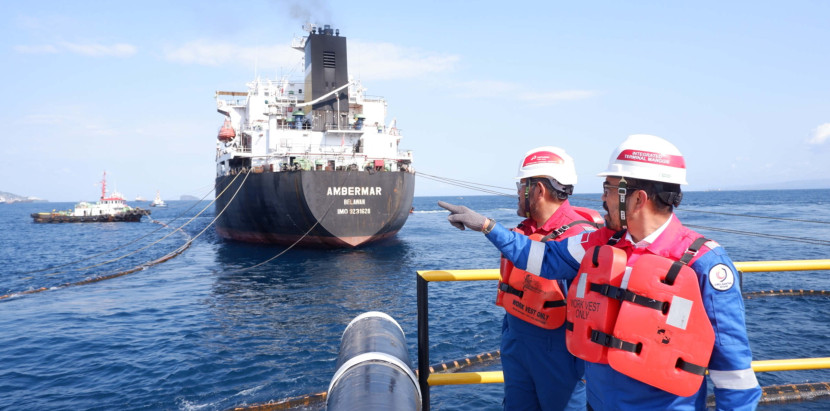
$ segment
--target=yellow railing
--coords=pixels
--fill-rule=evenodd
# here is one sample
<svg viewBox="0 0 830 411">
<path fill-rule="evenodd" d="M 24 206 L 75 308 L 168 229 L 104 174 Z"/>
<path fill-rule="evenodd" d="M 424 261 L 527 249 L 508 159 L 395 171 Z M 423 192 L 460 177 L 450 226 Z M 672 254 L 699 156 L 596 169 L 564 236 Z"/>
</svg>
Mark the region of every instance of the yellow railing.
<svg viewBox="0 0 830 411">
<path fill-rule="evenodd" d="M 779 261 L 764 261 L 742 262 L 734 262 L 735 266 L 739 271 L 746 272 L 763 272 L 786 271 L 797 271 L 820 270 L 830 270 L 830 260 L 824 259 L 822 260 L 801 260 Z"/>
<path fill-rule="evenodd" d="M 425 411 L 429 409 L 429 386 L 496 383 L 504 383 L 503 373 L 499 371 L 441 374 L 430 374 L 428 367 L 429 358 L 428 315 L 428 282 L 467 281 L 500 280 L 499 269 L 473 269 L 471 270 L 441 270 L 417 271 L 418 301 L 418 337 L 419 379 Z M 821 260 L 803 260 L 735 262 L 735 267 L 742 272 L 766 272 L 789 271 L 830 270 L 830 258 Z M 753 361 L 751 366 L 755 372 L 825 369 L 830 368 L 830 357 L 814 358 L 788 359 Z"/>
<path fill-rule="evenodd" d="M 735 262 L 735 267 L 742 272 L 765 272 L 788 271 L 830 270 L 830 259 L 824 259 L 822 260 L 800 260 L 778 261 L 765 261 Z M 445 270 L 417 271 L 418 275 L 430 282 L 457 281 L 499 280 L 499 269 L 468 269 L 466 270 Z"/>
<path fill-rule="evenodd" d="M 785 371 L 817 369 L 825 369 L 830 368 L 830 357 L 815 358 L 787 359 L 755 361 L 752 362 L 752 369 L 756 372 Z M 497 383 L 503 383 L 504 379 L 502 371 L 490 371 L 488 372 L 475 372 L 440 374 L 431 374 L 428 378 L 429 386 Z"/>
</svg>

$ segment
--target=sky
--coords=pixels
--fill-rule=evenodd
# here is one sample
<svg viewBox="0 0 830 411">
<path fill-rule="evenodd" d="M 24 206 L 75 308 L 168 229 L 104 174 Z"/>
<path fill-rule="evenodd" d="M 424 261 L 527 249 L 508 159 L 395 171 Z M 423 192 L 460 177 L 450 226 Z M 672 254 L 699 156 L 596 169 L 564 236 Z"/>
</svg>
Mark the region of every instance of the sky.
<svg viewBox="0 0 830 411">
<path fill-rule="evenodd" d="M 330 24 L 348 39 L 350 75 L 361 80 L 368 94 L 387 98 L 389 121 L 395 119 L 404 136 L 400 148 L 414 150 L 415 170 L 424 174 L 505 188 L 504 192 L 515 192 L 514 178 L 524 152 L 544 144 L 562 147 L 575 159 L 578 176 L 577 193 L 598 193 L 610 154 L 630 134 L 646 133 L 664 137 L 679 148 L 686 160 L 690 190 L 727 189 L 740 186 L 771 186 L 809 179 L 830 189 L 830 1 L 591 1 L 462 2 L 453 0 L 406 2 L 368 1 L 211 1 L 74 2 L 48 1 L 5 1 L 0 28 L 1 80 L 7 101 L 0 113 L 0 123 L 7 130 L 0 139 L 0 191 L 58 201 L 94 200 L 99 196 L 101 175 L 106 169 L 109 189 L 116 188 L 130 200 L 139 195 L 151 199 L 158 189 L 164 199 L 207 195 L 214 184 L 216 135 L 224 117 L 216 111 L 215 90 L 242 91 L 254 77 L 276 78 L 296 66 L 302 54 L 290 48 L 293 37 L 303 35 L 303 23 Z M 417 178 L 415 196 L 472 195 L 481 193 L 423 178 Z"/>
</svg>

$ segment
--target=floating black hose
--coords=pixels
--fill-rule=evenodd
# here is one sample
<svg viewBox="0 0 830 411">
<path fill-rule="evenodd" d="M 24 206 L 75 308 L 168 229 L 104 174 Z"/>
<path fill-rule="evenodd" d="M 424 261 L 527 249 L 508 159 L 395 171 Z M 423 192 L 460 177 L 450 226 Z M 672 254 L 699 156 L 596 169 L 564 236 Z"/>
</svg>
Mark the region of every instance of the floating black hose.
<svg viewBox="0 0 830 411">
<path fill-rule="evenodd" d="M 287 410 L 295 408 L 304 407 L 325 403 L 327 395 L 326 391 L 320 393 L 301 396 L 288 398 L 279 401 L 260 404 L 255 404 L 248 406 L 243 406 L 232 408 L 233 411 L 268 411 Z"/>
<path fill-rule="evenodd" d="M 49 287 L 43 287 L 36 289 L 29 290 L 0 295 L 0 300 L 2 300 L 14 297 L 32 294 L 69 287 L 90 284 L 119 277 L 127 275 L 167 261 L 179 255 L 191 246 L 193 239 L 183 231 L 181 232 L 187 239 L 185 243 L 171 252 L 164 255 L 154 260 L 140 264 L 129 269 L 95 277 L 71 283 L 65 283 L 57 286 Z M 154 220 L 153 223 L 165 225 Z"/>
<path fill-rule="evenodd" d="M 830 383 L 826 382 L 818 382 L 814 383 L 791 384 L 768 386 L 762 387 L 762 396 L 758 405 L 772 405 L 815 400 L 830 398 Z M 707 399 L 707 408 L 715 408 L 715 403 L 714 396 L 710 395 Z"/>
<path fill-rule="evenodd" d="M 484 353 L 458 360 L 449 361 L 435 365 L 429 367 L 430 374 L 444 372 L 453 372 L 470 366 L 488 364 L 500 359 L 500 350 L 495 350 L 495 351 Z M 416 375 L 418 374 L 418 370 L 416 370 Z"/>
<path fill-rule="evenodd" d="M 745 299 L 749 299 L 762 297 L 783 296 L 830 296 L 830 291 L 822 290 L 806 290 L 800 289 L 798 290 L 790 289 L 788 290 L 771 290 L 752 292 L 746 292 L 742 294 Z"/>
</svg>

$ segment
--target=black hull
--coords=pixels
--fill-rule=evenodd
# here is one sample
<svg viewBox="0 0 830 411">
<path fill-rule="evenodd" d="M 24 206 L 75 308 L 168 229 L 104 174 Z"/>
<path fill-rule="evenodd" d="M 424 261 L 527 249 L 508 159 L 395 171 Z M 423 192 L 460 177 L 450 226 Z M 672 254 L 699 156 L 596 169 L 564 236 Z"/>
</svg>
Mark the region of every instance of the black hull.
<svg viewBox="0 0 830 411">
<path fill-rule="evenodd" d="M 217 215 L 216 230 L 222 238 L 246 242 L 288 245 L 296 243 L 301 246 L 338 248 L 359 246 L 394 236 L 406 221 L 411 208 L 414 192 L 415 174 L 404 172 L 313 171 L 284 171 L 278 172 L 250 173 L 243 185 L 244 176 L 224 176 L 216 178 L 216 211 Z"/>
<path fill-rule="evenodd" d="M 84 223 L 107 222 L 139 222 L 144 215 L 150 215 L 149 211 L 144 210 L 137 212 L 133 212 L 115 215 L 80 216 L 76 216 L 47 213 L 34 213 L 30 215 L 35 223 Z"/>
</svg>

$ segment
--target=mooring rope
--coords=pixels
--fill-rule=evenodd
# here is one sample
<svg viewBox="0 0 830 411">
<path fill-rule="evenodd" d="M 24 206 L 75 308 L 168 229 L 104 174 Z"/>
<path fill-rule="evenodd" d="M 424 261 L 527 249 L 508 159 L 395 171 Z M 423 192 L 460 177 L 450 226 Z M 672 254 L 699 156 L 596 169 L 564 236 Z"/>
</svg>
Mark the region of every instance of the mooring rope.
<svg viewBox="0 0 830 411">
<path fill-rule="evenodd" d="M 92 259 L 118 250 L 135 243 L 157 232 L 166 227 L 163 224 L 154 230 L 148 233 L 138 237 L 128 242 L 111 249 L 109 249 L 87 257 L 59 265 L 18 273 L 20 275 L 32 274 L 64 267 L 91 260 Z M 215 188 L 211 188 L 203 197 L 181 213 L 165 224 L 169 225 L 173 223 L 191 210 L 213 192 Z M 151 222 L 155 221 L 149 214 L 148 216 Z"/>
<path fill-rule="evenodd" d="M 43 287 L 36 289 L 10 293 L 5 295 L 0 295 L 0 300 L 7 299 L 13 297 L 38 293 L 51 290 L 55 290 L 73 286 L 90 284 L 127 275 L 167 261 L 180 254 L 191 246 L 192 242 L 204 233 L 218 218 L 227 208 L 227 205 L 200 233 L 192 237 L 181 229 L 189 224 L 196 218 L 206 211 L 209 207 L 215 203 L 216 198 L 211 202 L 192 218 L 169 234 L 162 238 L 162 240 L 168 237 L 174 233 L 179 232 L 187 238 L 184 244 L 173 251 L 162 256 L 154 260 L 140 264 L 130 269 L 71 283 L 67 283 L 52 287 Z M 251 171 L 248 171 L 231 199 L 231 202 L 241 188 Z M 215 197 L 221 197 L 229 186 Z M 154 223 L 165 225 L 164 223 L 153 220 Z M 135 251 L 139 251 L 150 247 L 148 246 Z M 151 246 L 159 242 L 158 241 L 150 245 Z"/>
<path fill-rule="evenodd" d="M 149 245 L 142 247 L 120 256 L 100 263 L 75 269 L 73 271 L 81 271 L 97 267 L 115 262 L 144 250 L 155 245 L 171 236 L 183 228 L 188 225 L 202 214 L 215 203 L 216 199 L 216 198 L 208 204 L 199 212 L 182 225 Z M 247 179 L 248 175 L 247 173 L 241 184 L 244 184 L 245 179 Z M 227 187 L 217 197 L 217 198 L 224 194 Z M 47 274 L 48 275 L 53 275 L 60 274 L 60 272 Z M 218 218 L 218 214 L 214 219 Z"/>
<path fill-rule="evenodd" d="M 692 228 L 742 235 L 818 245 L 830 245 L 830 240 L 812 238 L 794 237 L 774 234 L 770 234 L 696 225 L 685 224 L 687 227 Z M 516 194 L 506 194 L 486 187 L 490 187 L 510 192 L 515 191 L 507 188 L 466 181 L 432 175 L 419 171 L 417 174 L 425 178 L 443 183 L 489 194 L 512 197 L 516 196 Z M 700 213 L 749 218 L 785 221 L 822 224 L 830 224 L 830 221 L 813 220 L 763 216 L 746 214 L 728 213 L 684 208 L 676 211 L 680 213 L 688 212 L 693 213 Z M 603 202 L 599 199 L 584 197 L 576 195 L 571 195 L 569 199 L 593 202 Z"/>
<path fill-rule="evenodd" d="M 698 229 L 722 232 L 733 234 L 745 235 L 757 237 L 775 239 L 779 240 L 804 243 L 818 245 L 830 245 L 830 240 L 825 240 L 814 238 L 808 238 L 787 236 L 781 235 L 756 232 L 752 232 L 737 230 L 688 224 L 684 224 L 686 227 Z"/>
<path fill-rule="evenodd" d="M 69 287 L 90 284 L 127 275 L 167 261 L 180 254 L 185 250 L 190 247 L 192 241 L 188 240 L 183 245 L 159 258 L 148 262 L 143 263 L 126 270 L 99 276 L 75 282 L 61 284 L 57 286 L 49 287 L 43 287 L 36 289 L 10 293 L 5 295 L 0 295 L 0 300 L 26 295 L 61 289 Z M 186 233 L 182 232 L 182 234 L 189 238 Z M 159 222 L 158 224 L 164 224 Z"/>
<path fill-rule="evenodd" d="M 492 187 L 501 190 L 511 191 L 516 192 L 512 190 L 501 187 L 466 181 L 437 176 L 418 171 L 415 175 L 435 181 L 451 185 L 485 193 L 502 196 L 515 196 L 515 194 L 509 194 L 483 187 Z"/>
<path fill-rule="evenodd" d="M 266 264 L 280 257 L 296 246 L 301 241 L 308 236 L 309 233 L 320 224 L 320 221 L 324 220 L 332 209 L 335 199 L 333 198 L 323 216 L 314 223 L 305 233 L 285 249 L 279 252 L 273 256 L 263 261 L 252 266 L 242 268 L 226 272 L 224 274 L 235 274 L 248 271 Z M 345 181 L 351 174 L 352 170 L 350 169 L 339 185 L 342 186 Z"/>
</svg>

